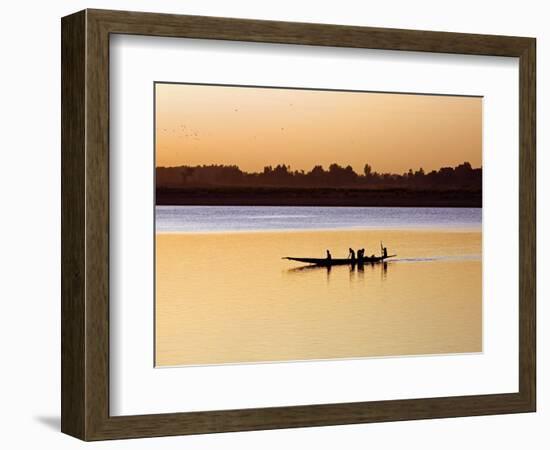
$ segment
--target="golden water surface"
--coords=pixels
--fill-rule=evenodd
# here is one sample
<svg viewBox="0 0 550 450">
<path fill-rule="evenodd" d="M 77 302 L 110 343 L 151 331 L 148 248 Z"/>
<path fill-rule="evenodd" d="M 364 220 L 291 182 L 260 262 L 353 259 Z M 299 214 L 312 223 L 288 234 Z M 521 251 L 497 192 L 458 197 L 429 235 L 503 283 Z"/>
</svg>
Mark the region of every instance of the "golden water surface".
<svg viewBox="0 0 550 450">
<path fill-rule="evenodd" d="M 155 365 L 160 366 L 189 365 L 427 354 L 482 352 L 482 299 L 481 232 L 468 230 L 370 230 L 225 232 L 221 233 L 156 233 Z M 284 256 L 324 257 L 326 249 L 330 249 L 334 258 L 347 256 L 348 248 L 366 248 L 366 254 L 378 253 L 381 238 L 387 246 L 390 254 L 397 253 L 396 261 L 362 267 L 304 268 L 303 264 L 280 259 Z"/>
</svg>

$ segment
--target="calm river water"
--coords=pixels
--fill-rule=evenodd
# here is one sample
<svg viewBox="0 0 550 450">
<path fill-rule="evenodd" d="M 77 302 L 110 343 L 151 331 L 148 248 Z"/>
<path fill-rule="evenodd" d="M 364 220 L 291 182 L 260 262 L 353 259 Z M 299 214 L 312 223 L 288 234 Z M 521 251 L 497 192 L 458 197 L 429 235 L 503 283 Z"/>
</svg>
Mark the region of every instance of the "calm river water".
<svg viewBox="0 0 550 450">
<path fill-rule="evenodd" d="M 482 352 L 482 331 L 481 208 L 227 207 L 172 206 L 156 208 L 156 366 L 213 364 L 475 352 Z M 326 248 L 336 257 L 347 257 L 348 248 L 365 248 L 368 255 L 380 252 L 380 240 L 396 257 L 383 264 L 354 267 L 313 268 L 282 259 L 286 256 L 324 257 Z"/>
</svg>

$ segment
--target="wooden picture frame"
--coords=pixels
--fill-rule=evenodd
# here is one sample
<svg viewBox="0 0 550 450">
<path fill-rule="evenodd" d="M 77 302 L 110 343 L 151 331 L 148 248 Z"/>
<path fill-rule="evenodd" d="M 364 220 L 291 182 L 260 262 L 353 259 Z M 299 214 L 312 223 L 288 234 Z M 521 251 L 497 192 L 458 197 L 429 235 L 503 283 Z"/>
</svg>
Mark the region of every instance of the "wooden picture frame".
<svg viewBox="0 0 550 450">
<path fill-rule="evenodd" d="M 62 432 L 86 440 L 114 439 L 284 428 L 527 412 L 536 411 L 536 295 L 535 106 L 536 42 L 533 38 L 282 22 L 99 10 L 86 10 L 62 18 L 62 376 Z M 477 55 L 519 57 L 519 119 L 520 128 L 519 151 L 520 167 L 519 210 L 519 391 L 514 393 L 297 406 L 130 416 L 109 416 L 109 35 L 122 34 L 260 42 Z"/>
</svg>

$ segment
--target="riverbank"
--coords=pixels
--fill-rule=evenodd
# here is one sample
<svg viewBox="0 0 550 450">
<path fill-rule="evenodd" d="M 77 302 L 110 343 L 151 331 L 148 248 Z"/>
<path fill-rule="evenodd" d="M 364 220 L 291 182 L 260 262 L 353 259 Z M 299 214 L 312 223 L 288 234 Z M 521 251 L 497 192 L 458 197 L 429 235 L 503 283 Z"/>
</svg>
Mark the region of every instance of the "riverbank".
<svg viewBox="0 0 550 450">
<path fill-rule="evenodd" d="M 482 207 L 482 192 L 467 190 L 427 190 L 393 189 L 307 188 L 241 188 L 237 187 L 225 188 L 207 187 L 197 188 L 157 188 L 156 193 L 156 205 L 185 205 L 250 206 L 361 206 L 392 207 Z"/>
</svg>

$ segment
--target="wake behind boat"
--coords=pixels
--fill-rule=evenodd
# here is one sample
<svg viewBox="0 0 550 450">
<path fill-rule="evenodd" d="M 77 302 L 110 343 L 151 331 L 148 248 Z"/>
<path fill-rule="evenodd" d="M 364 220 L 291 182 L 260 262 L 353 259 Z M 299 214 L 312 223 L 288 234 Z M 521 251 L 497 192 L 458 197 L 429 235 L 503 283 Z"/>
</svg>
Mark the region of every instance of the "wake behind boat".
<svg viewBox="0 0 550 450">
<path fill-rule="evenodd" d="M 311 258 L 289 257 L 284 257 L 283 259 L 321 266 L 347 265 L 364 264 L 372 264 L 381 262 L 389 258 L 395 257 L 398 255 L 389 255 L 385 256 L 363 257 L 362 259 L 340 258 Z"/>
</svg>

